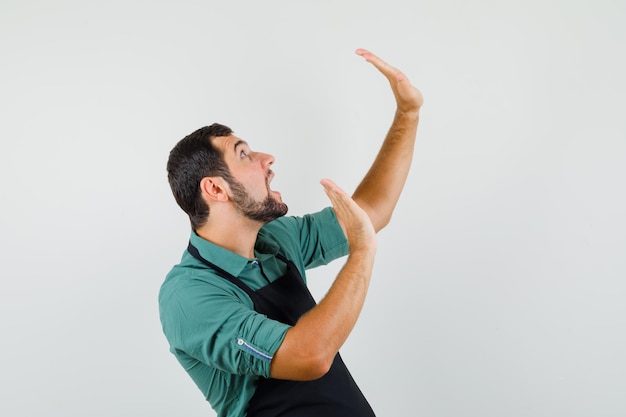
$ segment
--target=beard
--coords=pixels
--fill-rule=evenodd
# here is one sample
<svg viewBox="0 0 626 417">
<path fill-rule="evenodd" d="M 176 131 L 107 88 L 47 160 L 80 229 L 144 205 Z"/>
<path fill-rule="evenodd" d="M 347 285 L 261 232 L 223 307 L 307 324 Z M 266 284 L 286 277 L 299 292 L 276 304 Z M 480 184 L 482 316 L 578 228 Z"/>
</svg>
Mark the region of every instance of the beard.
<svg viewBox="0 0 626 417">
<path fill-rule="evenodd" d="M 241 213 L 249 219 L 259 222 L 264 224 L 283 216 L 288 212 L 288 205 L 272 197 L 268 183 L 267 188 L 267 197 L 260 201 L 255 200 L 245 189 L 243 185 L 232 177 L 229 183 L 232 193 L 231 198 Z"/>
</svg>

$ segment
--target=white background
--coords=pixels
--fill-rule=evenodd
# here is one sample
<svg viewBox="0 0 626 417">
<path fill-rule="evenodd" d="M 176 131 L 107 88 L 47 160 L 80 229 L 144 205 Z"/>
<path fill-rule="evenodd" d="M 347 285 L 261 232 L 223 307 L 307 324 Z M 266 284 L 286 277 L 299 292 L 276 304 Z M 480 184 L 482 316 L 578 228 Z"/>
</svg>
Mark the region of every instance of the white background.
<svg viewBox="0 0 626 417">
<path fill-rule="evenodd" d="M 626 148 L 626 4 L 622 1 L 461 1 L 153 1 L 3 0 L 0 6 L 0 176 L 1 180 L 0 261 L 0 415 L 8 416 L 213 416 L 213 411 L 168 350 L 158 319 L 157 292 L 166 273 L 179 259 L 188 239 L 188 221 L 171 196 L 164 171 L 169 151 L 178 140 L 199 127 L 216 121 L 229 125 L 255 149 L 276 155 L 274 188 L 280 190 L 293 215 L 319 209 L 328 204 L 318 180 L 327 176 L 352 191 L 373 158 L 393 116 L 394 104 L 385 79 L 352 51 L 365 46 L 403 70 L 426 96 L 413 168 L 391 225 L 381 233 L 374 280 L 360 322 L 341 352 L 379 416 L 479 417 L 490 416 L 626 416 L 626 197 L 624 191 Z M 343 261 L 310 273 L 316 297 L 322 296 Z"/>
</svg>

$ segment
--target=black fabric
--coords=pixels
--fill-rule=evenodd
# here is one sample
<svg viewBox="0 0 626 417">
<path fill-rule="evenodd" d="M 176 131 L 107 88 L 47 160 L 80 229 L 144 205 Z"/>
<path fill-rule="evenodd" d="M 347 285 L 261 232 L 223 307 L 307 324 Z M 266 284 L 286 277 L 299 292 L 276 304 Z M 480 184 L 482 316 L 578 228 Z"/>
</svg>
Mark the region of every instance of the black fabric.
<svg viewBox="0 0 626 417">
<path fill-rule="evenodd" d="M 319 379 L 312 381 L 290 381 L 260 377 L 256 390 L 248 405 L 247 417 L 375 417 L 374 412 L 351 376 L 338 352 L 329 372 Z M 294 326 L 299 318 L 315 306 L 315 301 L 305 284 L 295 264 L 279 254 L 275 255 L 288 265 L 286 274 L 255 292 L 240 280 L 203 258 L 190 242 L 189 251 L 194 257 L 215 270 L 218 275 L 228 280 L 246 292 L 253 302 L 255 311 L 275 320 Z"/>
</svg>

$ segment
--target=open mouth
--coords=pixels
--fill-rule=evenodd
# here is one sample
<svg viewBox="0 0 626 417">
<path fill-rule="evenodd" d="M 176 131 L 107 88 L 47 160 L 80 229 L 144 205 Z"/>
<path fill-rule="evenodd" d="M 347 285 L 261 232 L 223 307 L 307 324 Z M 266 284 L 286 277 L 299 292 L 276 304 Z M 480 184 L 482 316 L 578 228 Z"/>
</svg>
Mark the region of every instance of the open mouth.
<svg viewBox="0 0 626 417">
<path fill-rule="evenodd" d="M 275 176 L 275 173 L 271 170 L 269 170 L 266 176 L 266 184 L 268 192 L 279 197 L 281 197 L 281 196 L 280 192 L 271 189 L 270 184 L 273 180 Z"/>
</svg>

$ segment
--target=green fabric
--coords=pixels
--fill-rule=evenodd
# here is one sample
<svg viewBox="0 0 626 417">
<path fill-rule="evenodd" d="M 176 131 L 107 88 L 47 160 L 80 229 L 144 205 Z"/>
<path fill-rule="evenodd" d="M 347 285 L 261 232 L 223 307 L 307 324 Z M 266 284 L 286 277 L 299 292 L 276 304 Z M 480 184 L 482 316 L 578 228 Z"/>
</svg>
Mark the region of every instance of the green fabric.
<svg viewBox="0 0 626 417">
<path fill-rule="evenodd" d="M 198 386 L 219 416 L 243 416 L 248 402 L 254 392 L 256 380 L 260 377 L 269 377 L 271 358 L 279 347 L 290 326 L 270 319 L 253 311 L 253 303 L 244 291 L 217 275 L 209 268 L 185 251 L 180 264 L 173 267 L 161 287 L 159 298 L 160 316 L 164 332 L 170 344 L 171 351 Z M 283 217 L 267 224 L 260 230 L 255 247 L 255 259 L 247 259 L 203 239 L 192 232 L 190 240 L 203 257 L 238 278 L 255 291 L 286 273 L 286 265 L 274 256 L 278 252 L 294 263 L 306 281 L 304 270 L 325 264 L 348 253 L 348 245 L 331 207 L 317 213 L 298 217 Z"/>
</svg>

